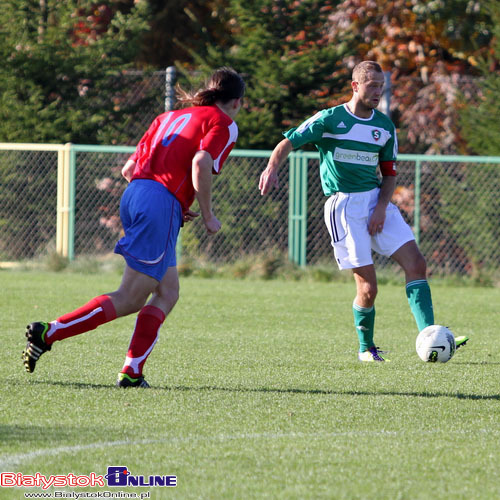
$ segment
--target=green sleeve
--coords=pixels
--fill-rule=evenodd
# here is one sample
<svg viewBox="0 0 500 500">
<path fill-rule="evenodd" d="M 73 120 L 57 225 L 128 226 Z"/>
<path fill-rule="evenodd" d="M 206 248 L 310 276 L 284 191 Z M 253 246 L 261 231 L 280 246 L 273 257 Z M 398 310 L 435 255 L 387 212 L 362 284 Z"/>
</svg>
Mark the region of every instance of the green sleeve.
<svg viewBox="0 0 500 500">
<path fill-rule="evenodd" d="M 298 126 L 289 130 L 283 134 L 286 138 L 290 140 L 295 150 L 308 143 L 316 143 L 320 141 L 323 135 L 324 125 L 323 114 L 322 112 L 318 112 Z"/>
</svg>

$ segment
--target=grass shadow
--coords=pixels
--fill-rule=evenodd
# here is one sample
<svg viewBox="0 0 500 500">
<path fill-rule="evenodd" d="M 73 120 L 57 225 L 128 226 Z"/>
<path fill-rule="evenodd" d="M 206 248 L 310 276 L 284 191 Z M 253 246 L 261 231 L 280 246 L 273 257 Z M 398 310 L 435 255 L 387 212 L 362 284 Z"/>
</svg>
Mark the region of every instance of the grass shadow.
<svg viewBox="0 0 500 500">
<path fill-rule="evenodd" d="M 446 397 L 453 397 L 459 399 L 482 400 L 500 400 L 500 394 L 490 395 L 484 395 L 457 393 L 456 394 L 446 393 L 412 392 L 382 391 L 344 391 L 332 390 L 310 389 L 286 388 L 285 389 L 268 387 L 251 388 L 237 387 L 231 388 L 227 387 L 209 386 L 192 387 L 186 386 L 167 386 L 162 389 L 172 391 L 212 391 L 231 392 L 254 393 L 302 394 L 307 395 L 330 395 L 365 396 L 393 396 L 433 398 Z"/>
<path fill-rule="evenodd" d="M 259 387 L 234 387 L 212 386 L 181 386 L 183 385 L 171 386 L 167 386 L 160 387 L 152 387 L 153 390 L 177 391 L 188 392 L 210 392 L 210 391 L 242 393 L 264 393 L 287 394 L 317 395 L 370 396 L 395 396 L 410 397 L 433 398 L 439 398 L 443 397 L 470 400 L 493 400 L 500 401 L 500 394 L 486 395 L 461 393 L 427 392 L 419 392 L 379 391 L 350 391 L 315 389 L 289 388 Z M 118 389 L 123 390 L 123 388 L 117 388 L 115 384 L 101 384 L 74 382 L 56 381 L 36 381 L 30 381 L 31 384 L 61 387 L 68 387 L 82 390 L 89 389 Z M 12 381 L 12 385 L 25 385 L 18 381 Z M 132 390 L 135 388 L 128 388 L 127 389 Z"/>
<path fill-rule="evenodd" d="M 64 442 L 78 434 L 82 430 L 77 428 L 49 427 L 51 426 L 32 425 L 2 424 L 0 427 L 0 441 L 4 444 L 24 442 L 35 442 L 39 441 L 42 436 L 44 441 L 51 443 Z"/>
</svg>

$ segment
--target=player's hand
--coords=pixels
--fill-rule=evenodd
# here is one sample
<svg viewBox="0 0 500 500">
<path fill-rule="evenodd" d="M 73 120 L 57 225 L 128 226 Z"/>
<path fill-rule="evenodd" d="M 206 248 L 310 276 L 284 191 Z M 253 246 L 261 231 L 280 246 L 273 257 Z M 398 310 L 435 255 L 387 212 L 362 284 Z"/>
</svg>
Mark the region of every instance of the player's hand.
<svg viewBox="0 0 500 500">
<path fill-rule="evenodd" d="M 209 235 L 212 235 L 218 232 L 221 228 L 221 222 L 212 214 L 209 218 L 205 219 L 204 220 L 204 224 L 206 228 Z"/>
<path fill-rule="evenodd" d="M 384 227 L 386 210 L 384 207 L 377 205 L 374 210 L 368 224 L 368 228 L 369 234 L 373 236 L 378 233 L 382 232 Z"/>
<path fill-rule="evenodd" d="M 279 186 L 278 176 L 274 169 L 267 167 L 262 173 L 260 177 L 259 184 L 259 188 L 261 195 L 267 194 L 273 187 L 277 189 Z"/>
<path fill-rule="evenodd" d="M 200 213 L 192 211 L 193 210 L 187 209 L 183 214 L 183 222 L 189 222 L 193 220 L 200 215 Z"/>
</svg>

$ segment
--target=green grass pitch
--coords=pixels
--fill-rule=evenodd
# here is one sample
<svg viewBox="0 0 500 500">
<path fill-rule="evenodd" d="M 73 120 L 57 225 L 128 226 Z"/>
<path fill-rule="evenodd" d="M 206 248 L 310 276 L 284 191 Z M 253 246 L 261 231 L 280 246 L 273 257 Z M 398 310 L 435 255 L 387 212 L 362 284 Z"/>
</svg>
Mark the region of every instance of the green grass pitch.
<svg viewBox="0 0 500 500">
<path fill-rule="evenodd" d="M 355 284 L 181 278 L 181 299 L 162 328 L 159 341 L 146 365 L 145 374 L 153 389 L 118 389 L 113 386 L 125 356 L 135 317 L 122 318 L 80 336 L 58 343 L 40 359 L 34 374 L 25 374 L 21 359 L 26 323 L 38 320 L 50 320 L 81 305 L 95 295 L 115 290 L 121 280 L 116 273 L 87 275 L 71 273 L 0 271 L 1 304 L 0 471 L 25 474 L 68 475 L 106 474 L 108 465 L 125 465 L 133 475 L 177 475 L 178 487 L 117 488 L 124 493 L 143 493 L 159 499 L 364 499 L 371 500 L 486 499 L 500 498 L 500 396 L 499 289 L 487 288 L 432 286 L 436 322 L 450 327 L 456 335 L 470 335 L 470 342 L 447 364 L 422 363 L 415 353 L 416 328 L 408 306 L 403 286 L 380 285 L 377 301 L 376 343 L 390 352 L 391 364 L 359 364 L 356 357 L 357 342 L 351 312 Z M 0 499 L 20 499 L 40 488 L 0 488 Z M 48 491 L 77 492 L 104 491 L 100 488 L 56 488 Z"/>
</svg>

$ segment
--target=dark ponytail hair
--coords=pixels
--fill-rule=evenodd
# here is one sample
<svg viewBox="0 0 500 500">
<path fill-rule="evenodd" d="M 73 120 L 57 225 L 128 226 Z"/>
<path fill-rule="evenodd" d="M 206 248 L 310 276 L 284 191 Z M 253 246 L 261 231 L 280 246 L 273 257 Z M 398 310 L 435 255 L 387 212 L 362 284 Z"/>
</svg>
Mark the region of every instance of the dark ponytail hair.
<svg viewBox="0 0 500 500">
<path fill-rule="evenodd" d="M 176 86 L 177 98 L 181 104 L 195 106 L 205 106 L 214 105 L 218 100 L 224 104 L 233 99 L 239 98 L 243 97 L 245 89 L 245 84 L 242 77 L 236 71 L 229 67 L 221 67 L 214 72 L 203 88 L 193 93 L 188 92 L 184 90 L 178 85 Z"/>
</svg>

